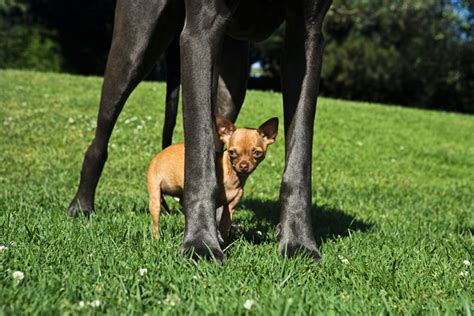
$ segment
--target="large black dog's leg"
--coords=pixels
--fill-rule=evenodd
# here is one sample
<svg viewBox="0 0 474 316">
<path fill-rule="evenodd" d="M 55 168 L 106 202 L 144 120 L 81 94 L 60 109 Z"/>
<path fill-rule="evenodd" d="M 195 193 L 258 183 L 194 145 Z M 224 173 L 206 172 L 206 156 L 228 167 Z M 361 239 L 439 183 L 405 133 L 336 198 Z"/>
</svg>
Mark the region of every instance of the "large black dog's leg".
<svg viewBox="0 0 474 316">
<path fill-rule="evenodd" d="M 179 37 L 176 37 L 165 52 L 166 66 L 166 102 L 165 119 L 162 136 L 162 148 L 164 149 L 172 144 L 172 138 L 174 129 L 176 124 L 176 120 L 178 109 L 179 96 L 181 79 L 180 72 L 180 56 Z"/>
<path fill-rule="evenodd" d="M 213 256 L 220 261 L 224 261 L 224 255 L 220 247 L 217 236 L 216 209 L 217 181 L 216 176 L 213 113 L 215 107 L 218 71 L 217 66 L 223 41 L 226 24 L 232 13 L 223 0 L 214 0 L 204 1 L 186 0 L 186 17 L 185 26 L 181 36 L 181 70 L 183 90 L 183 113 L 185 137 L 185 187 L 183 203 L 185 215 L 185 230 L 182 251 L 186 253 L 192 251 L 199 256 Z"/>
<path fill-rule="evenodd" d="M 225 35 L 222 51 L 222 57 L 220 61 L 219 72 L 219 77 L 217 99 L 215 112 L 226 117 L 233 122 L 236 120 L 244 101 L 249 73 L 249 45 L 247 41 L 242 41 L 234 39 Z"/>
<path fill-rule="evenodd" d="M 176 29 L 179 19 L 180 10 L 170 7 L 172 0 L 159 0 L 151 1 L 145 0 L 135 1 L 119 0 L 116 5 L 114 31 L 113 40 L 106 67 L 95 136 L 85 155 L 82 167 L 79 188 L 68 209 L 68 215 L 75 216 L 81 211 L 88 215 L 92 212 L 94 205 L 94 197 L 96 188 L 107 157 L 107 150 L 108 142 L 117 119 L 126 100 L 131 92 L 150 69 L 160 54 L 167 47 L 173 36 L 169 29 Z M 161 27 L 167 28 L 167 32 L 162 32 Z M 160 18 L 162 23 L 158 24 Z"/>
<path fill-rule="evenodd" d="M 214 110 L 215 114 L 223 115 L 231 121 L 235 122 L 242 106 L 245 97 L 249 72 L 249 45 L 247 41 L 242 41 L 234 39 L 226 35 L 223 42 L 222 55 L 219 65 L 219 73 L 216 106 Z M 222 151 L 224 145 L 216 136 L 215 141 L 216 151 Z"/>
<path fill-rule="evenodd" d="M 285 136 L 285 168 L 280 191 L 281 213 L 279 228 L 280 242 L 279 250 L 282 255 L 291 256 L 303 250 L 317 260 L 322 259 L 313 235 L 311 220 L 312 184 L 311 178 L 313 130 L 321 68 L 323 49 L 322 22 L 332 0 L 303 0 L 289 3 L 282 68 L 282 83 L 284 102 Z"/>
</svg>

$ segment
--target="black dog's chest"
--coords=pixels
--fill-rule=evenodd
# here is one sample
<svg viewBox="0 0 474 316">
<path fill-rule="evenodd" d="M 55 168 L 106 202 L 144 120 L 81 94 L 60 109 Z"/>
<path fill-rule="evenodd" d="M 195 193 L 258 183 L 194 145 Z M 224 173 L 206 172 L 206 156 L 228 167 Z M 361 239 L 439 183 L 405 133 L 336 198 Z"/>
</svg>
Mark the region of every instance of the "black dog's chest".
<svg viewBox="0 0 474 316">
<path fill-rule="evenodd" d="M 280 25 L 285 20 L 286 6 L 286 0 L 242 0 L 239 3 L 237 8 L 227 29 L 227 34 L 232 37 L 240 40 L 261 41 L 269 37 Z"/>
</svg>

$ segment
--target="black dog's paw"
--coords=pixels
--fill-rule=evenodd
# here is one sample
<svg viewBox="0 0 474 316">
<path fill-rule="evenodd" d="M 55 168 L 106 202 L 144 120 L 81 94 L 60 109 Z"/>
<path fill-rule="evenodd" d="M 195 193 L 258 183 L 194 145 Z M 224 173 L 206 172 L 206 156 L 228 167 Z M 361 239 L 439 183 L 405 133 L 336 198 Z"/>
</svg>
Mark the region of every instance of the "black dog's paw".
<svg viewBox="0 0 474 316">
<path fill-rule="evenodd" d="M 217 263 L 221 264 L 225 262 L 225 256 L 218 243 L 210 243 L 212 242 L 207 243 L 201 240 L 194 239 L 196 240 L 189 240 L 184 242 L 181 249 L 182 254 L 189 256 L 194 259 L 214 259 Z"/>
<path fill-rule="evenodd" d="M 280 241 L 279 251 L 281 255 L 287 257 L 291 258 L 296 256 L 300 254 L 302 255 L 306 255 L 310 257 L 317 262 L 322 262 L 322 256 L 315 242 L 301 242 L 297 240 L 289 241 Z"/>
<path fill-rule="evenodd" d="M 81 203 L 80 199 L 74 198 L 70 204 L 67 210 L 67 214 L 71 217 L 76 217 L 82 214 L 87 217 L 88 217 L 92 214 L 93 210 L 93 206 L 89 203 Z"/>
</svg>

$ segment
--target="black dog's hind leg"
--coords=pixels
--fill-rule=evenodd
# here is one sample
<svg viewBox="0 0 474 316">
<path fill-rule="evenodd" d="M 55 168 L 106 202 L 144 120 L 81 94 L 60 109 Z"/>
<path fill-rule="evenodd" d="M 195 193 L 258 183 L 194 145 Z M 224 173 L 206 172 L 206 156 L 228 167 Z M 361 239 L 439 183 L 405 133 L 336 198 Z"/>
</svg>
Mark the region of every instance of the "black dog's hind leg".
<svg viewBox="0 0 474 316">
<path fill-rule="evenodd" d="M 111 49 L 109 55 L 103 84 L 99 111 L 95 136 L 85 155 L 82 167 L 79 188 L 68 209 L 68 214 L 75 217 L 81 210 L 87 216 L 93 211 L 95 191 L 107 157 L 108 142 L 114 126 L 126 100 L 131 92 L 151 68 L 159 56 L 169 44 L 173 36 L 169 29 L 177 29 L 179 9 L 173 17 L 174 9 L 169 7 L 171 0 L 153 1 L 144 0 L 136 1 L 119 0 L 116 5 L 114 31 Z M 162 22 L 158 28 L 159 18 L 167 18 Z M 167 28 L 167 33 L 159 28 Z"/>
<path fill-rule="evenodd" d="M 317 260 L 322 259 L 313 235 L 311 220 L 312 190 L 312 183 L 311 179 L 313 130 L 320 76 L 323 51 L 323 37 L 321 31 L 323 19 L 330 5 L 331 0 L 323 0 L 317 1 L 305 0 L 290 2 L 288 11 L 282 67 L 282 83 L 284 102 L 285 143 L 285 168 L 282 180 L 280 193 L 281 207 L 281 212 L 279 228 L 280 243 L 279 248 L 281 254 L 290 257 L 301 251 L 307 253 Z"/>
<path fill-rule="evenodd" d="M 171 145 L 173 133 L 176 123 L 176 119 L 178 110 L 178 106 L 181 80 L 180 71 L 180 56 L 179 37 L 176 37 L 165 52 L 166 66 L 166 101 L 165 120 L 162 137 L 162 147 L 163 149 Z"/>
<path fill-rule="evenodd" d="M 186 15 L 185 27 L 181 35 L 181 70 L 183 90 L 183 111 L 185 138 L 185 179 L 184 188 L 185 230 L 182 251 L 186 253 L 191 252 L 195 255 L 207 257 L 212 256 L 219 261 L 224 261 L 224 255 L 220 247 L 217 234 L 216 210 L 217 182 L 215 163 L 216 159 L 214 140 L 214 126 L 213 112 L 215 108 L 217 87 L 218 71 L 217 67 L 220 57 L 225 28 L 233 12 L 224 0 L 213 0 L 205 1 L 185 0 L 186 12 L 193 12 Z"/>
<path fill-rule="evenodd" d="M 245 97 L 249 72 L 249 45 L 247 41 L 242 41 L 234 39 L 226 35 L 223 42 L 222 55 L 220 62 L 217 97 L 215 113 L 224 116 L 233 122 L 235 122 L 242 106 Z"/>
</svg>

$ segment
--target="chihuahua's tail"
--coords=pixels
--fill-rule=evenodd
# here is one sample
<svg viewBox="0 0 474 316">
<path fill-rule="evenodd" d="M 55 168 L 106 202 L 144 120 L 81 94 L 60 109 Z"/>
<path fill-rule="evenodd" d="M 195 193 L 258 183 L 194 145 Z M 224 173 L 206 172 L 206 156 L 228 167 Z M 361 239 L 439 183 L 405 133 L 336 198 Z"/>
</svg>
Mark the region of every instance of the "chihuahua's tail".
<svg viewBox="0 0 474 316">
<path fill-rule="evenodd" d="M 161 195 L 161 205 L 169 215 L 171 212 L 169 206 L 167 204 L 166 199 L 165 201 L 164 196 L 162 192 Z"/>
</svg>

